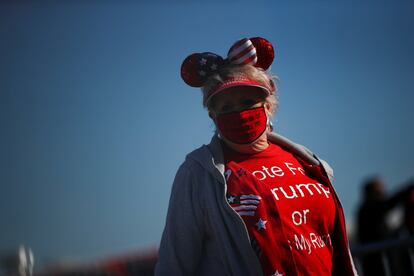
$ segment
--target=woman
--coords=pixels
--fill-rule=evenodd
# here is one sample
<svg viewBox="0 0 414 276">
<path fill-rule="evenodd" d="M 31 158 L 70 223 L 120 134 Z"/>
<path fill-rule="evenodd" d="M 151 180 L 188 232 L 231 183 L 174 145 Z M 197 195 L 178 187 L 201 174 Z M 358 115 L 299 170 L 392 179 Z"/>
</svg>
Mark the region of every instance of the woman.
<svg viewBox="0 0 414 276">
<path fill-rule="evenodd" d="M 213 53 L 198 53 L 190 55 L 184 60 L 181 70 L 182 79 L 192 87 L 202 87 L 204 105 L 217 130 L 209 145 L 205 145 L 189 154 L 177 173 L 173 184 L 166 223 L 160 247 L 156 275 L 352 275 L 356 274 L 349 251 L 342 208 L 331 184 L 332 176 L 331 168 L 307 149 L 271 131 L 270 118 L 277 109 L 276 88 L 272 76 L 266 71 L 273 61 L 274 53 L 271 43 L 260 37 L 239 40 L 230 49 L 226 60 Z"/>
</svg>

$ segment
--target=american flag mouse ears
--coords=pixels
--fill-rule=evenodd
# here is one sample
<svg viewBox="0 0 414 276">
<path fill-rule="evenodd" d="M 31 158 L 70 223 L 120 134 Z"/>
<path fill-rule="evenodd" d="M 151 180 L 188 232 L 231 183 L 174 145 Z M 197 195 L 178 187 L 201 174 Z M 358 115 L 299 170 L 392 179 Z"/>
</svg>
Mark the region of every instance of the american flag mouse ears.
<svg viewBox="0 0 414 276">
<path fill-rule="evenodd" d="M 222 66 L 226 64 L 245 65 L 249 64 L 267 71 L 274 59 L 274 49 L 271 43 L 266 39 L 259 37 L 254 37 L 249 39 L 247 38 L 242 39 L 233 44 L 229 51 L 226 59 L 224 59 L 219 55 L 209 52 L 190 54 L 183 62 L 181 68 L 181 76 L 188 85 L 194 87 L 202 87 L 208 78 Z"/>
<path fill-rule="evenodd" d="M 181 76 L 186 83 L 190 86 L 195 87 L 202 87 L 209 76 L 216 71 L 224 63 L 224 59 L 220 56 L 213 53 L 207 52 L 202 53 L 195 53 L 188 56 L 183 62 L 181 68 Z"/>
</svg>

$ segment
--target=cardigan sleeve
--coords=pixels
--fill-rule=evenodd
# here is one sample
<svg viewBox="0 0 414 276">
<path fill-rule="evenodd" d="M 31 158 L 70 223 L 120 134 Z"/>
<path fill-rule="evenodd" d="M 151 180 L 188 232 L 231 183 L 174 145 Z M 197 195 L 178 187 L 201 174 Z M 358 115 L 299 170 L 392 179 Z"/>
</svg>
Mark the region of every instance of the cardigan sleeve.
<svg viewBox="0 0 414 276">
<path fill-rule="evenodd" d="M 195 275 L 198 267 L 202 252 L 204 230 L 202 220 L 202 212 L 198 195 L 200 191 L 197 188 L 197 182 L 190 167 L 184 163 L 179 169 L 175 177 L 171 193 L 166 221 L 159 249 L 159 258 L 156 266 L 155 275 Z"/>
</svg>

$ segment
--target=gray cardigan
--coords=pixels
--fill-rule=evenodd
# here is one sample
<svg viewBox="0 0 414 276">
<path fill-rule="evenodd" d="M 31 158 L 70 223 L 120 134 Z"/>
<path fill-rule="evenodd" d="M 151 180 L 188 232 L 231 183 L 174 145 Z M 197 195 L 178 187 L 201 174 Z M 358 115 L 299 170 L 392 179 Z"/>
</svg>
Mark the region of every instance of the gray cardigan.
<svg viewBox="0 0 414 276">
<path fill-rule="evenodd" d="M 253 275 L 262 275 L 261 265 L 255 253 L 250 244 L 249 236 L 245 225 L 242 219 L 231 207 L 227 202 L 225 196 L 227 188 L 224 173 L 224 160 L 219 138 L 215 135 L 209 145 L 205 145 L 188 154 L 184 162 L 179 169 L 173 183 L 166 222 L 159 250 L 159 258 L 156 268 L 155 275 Z M 271 133 L 268 137 L 271 142 L 283 147 L 309 164 L 317 165 L 321 164 L 332 182 L 333 172 L 327 163 L 319 159 L 307 149 L 275 133 Z M 349 250 L 346 255 L 350 257 Z"/>
</svg>

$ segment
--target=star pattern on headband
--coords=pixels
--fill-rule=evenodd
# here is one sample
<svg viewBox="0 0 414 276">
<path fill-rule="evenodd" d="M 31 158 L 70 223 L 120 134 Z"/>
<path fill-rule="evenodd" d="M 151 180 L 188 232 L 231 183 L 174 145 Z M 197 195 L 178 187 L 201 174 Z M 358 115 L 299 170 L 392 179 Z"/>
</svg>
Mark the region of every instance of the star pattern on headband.
<svg viewBox="0 0 414 276">
<path fill-rule="evenodd" d="M 207 53 L 202 53 L 200 58 L 198 62 L 198 75 L 202 78 L 208 77 L 209 76 L 213 74 L 219 67 L 219 64 L 224 60 L 219 56 L 217 55 L 212 53 L 206 52 Z"/>
</svg>

